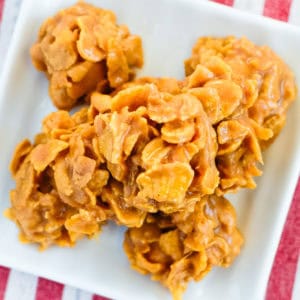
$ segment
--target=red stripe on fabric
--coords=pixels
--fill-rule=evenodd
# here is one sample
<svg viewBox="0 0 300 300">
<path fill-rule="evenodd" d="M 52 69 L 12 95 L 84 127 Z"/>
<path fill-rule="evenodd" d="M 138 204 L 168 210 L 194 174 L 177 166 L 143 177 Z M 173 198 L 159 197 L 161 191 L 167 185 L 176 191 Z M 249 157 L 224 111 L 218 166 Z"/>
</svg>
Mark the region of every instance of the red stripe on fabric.
<svg viewBox="0 0 300 300">
<path fill-rule="evenodd" d="M 61 300 L 62 298 L 63 291 L 64 287 L 64 285 L 59 283 L 42 278 L 39 278 L 38 281 L 36 293 L 35 300 Z"/>
<path fill-rule="evenodd" d="M 111 299 L 101 296 L 97 295 L 93 295 L 93 298 L 91 299 L 96 300 L 109 300 Z"/>
<path fill-rule="evenodd" d="M 214 2 L 222 4 L 229 6 L 233 6 L 234 2 L 234 0 L 211 0 Z"/>
<path fill-rule="evenodd" d="M 0 300 L 2 300 L 4 299 L 7 283 L 10 271 L 11 270 L 5 267 L 1 267 L 0 265 Z M 1 14 L 1 10 L 0 12 Z"/>
<path fill-rule="evenodd" d="M 290 9 L 292 1 L 293 0 L 266 0 L 265 2 L 263 15 L 266 16 L 279 20 L 284 21 L 288 21 Z"/>
<path fill-rule="evenodd" d="M 0 0 L 0 21 L 1 23 L 2 16 L 4 5 L 4 0 Z"/>
<path fill-rule="evenodd" d="M 281 238 L 281 239 L 273 265 L 270 278 L 269 279 L 266 296 L 266 300 L 288 300 L 292 299 L 292 294 L 296 271 L 297 269 L 297 262 L 299 257 L 300 243 L 300 180 L 299 180 L 289 212 Z"/>
</svg>

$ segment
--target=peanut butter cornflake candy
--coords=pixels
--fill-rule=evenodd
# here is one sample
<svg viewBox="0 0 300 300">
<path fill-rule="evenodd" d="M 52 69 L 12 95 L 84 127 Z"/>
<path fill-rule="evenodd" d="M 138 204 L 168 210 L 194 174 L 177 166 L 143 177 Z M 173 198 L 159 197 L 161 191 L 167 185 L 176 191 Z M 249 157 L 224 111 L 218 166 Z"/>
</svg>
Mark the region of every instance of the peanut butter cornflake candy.
<svg viewBox="0 0 300 300">
<path fill-rule="evenodd" d="M 148 213 L 162 211 L 166 213 L 171 213 L 196 203 L 194 194 L 205 195 L 213 193 L 219 183 L 218 171 L 215 164 L 215 158 L 217 154 L 217 143 L 216 134 L 206 114 L 200 101 L 193 95 L 189 93 L 181 93 L 175 94 L 160 91 L 159 86 L 154 83 L 141 83 L 137 82 L 128 86 L 111 96 L 111 107 L 96 115 L 94 124 L 99 141 L 99 150 L 105 159 L 107 168 L 114 179 L 122 183 L 124 189 L 123 200 L 127 205 Z M 93 93 L 91 102 L 95 103 L 99 95 Z"/>
<path fill-rule="evenodd" d="M 101 9 L 83 2 L 79 2 L 73 6 L 62 10 L 54 16 L 46 20 L 41 26 L 37 40 L 30 50 L 34 66 L 39 70 L 45 72 L 49 81 L 49 92 L 54 105 L 61 109 L 70 109 L 82 98 L 94 91 L 108 92 L 130 80 L 134 75 L 134 69 L 142 67 L 143 63 L 142 41 L 137 35 L 131 35 L 126 25 L 117 25 L 115 15 L 112 11 Z"/>
<path fill-rule="evenodd" d="M 262 153 L 274 140 L 285 124 L 287 110 L 291 103 L 295 100 L 297 92 L 294 75 L 286 64 L 268 46 L 257 46 L 244 37 L 239 39 L 231 36 L 223 38 L 205 37 L 199 38 L 193 48 L 191 57 L 185 61 L 185 69 L 187 77 L 184 82 L 185 89 L 200 100 L 206 113 L 217 132 L 218 144 L 218 151 L 216 159 L 218 169 L 220 173 L 220 183 L 216 192 L 220 194 L 236 191 L 240 188 L 255 188 L 254 176 L 263 174 L 258 165 L 262 163 Z"/>
<path fill-rule="evenodd" d="M 148 215 L 142 227 L 128 229 L 126 233 L 123 246 L 131 264 L 132 268 L 143 274 L 150 274 L 152 279 L 160 281 L 164 285 L 171 291 L 174 300 L 178 300 L 182 299 L 182 295 L 186 288 L 189 281 L 193 280 L 197 281 L 203 278 L 214 266 L 227 267 L 231 265 L 238 254 L 243 244 L 243 238 L 236 226 L 236 216 L 235 211 L 231 204 L 224 198 L 213 195 L 199 198 L 195 206 L 193 211 L 183 210 L 169 215 L 161 214 L 156 214 Z"/>
<path fill-rule="evenodd" d="M 92 141 L 96 136 L 87 114 L 87 109 L 83 110 L 71 116 L 66 111 L 59 111 L 51 114 L 43 120 L 43 132 L 36 136 L 35 143 L 31 144 L 28 140 L 22 141 L 16 148 L 10 167 L 17 185 L 10 195 L 11 205 L 6 214 L 19 225 L 20 231 L 20 239 L 24 242 L 33 242 L 39 244 L 42 250 L 53 244 L 64 246 L 71 246 L 80 238 L 84 236 L 91 237 L 99 233 L 101 227 L 112 213 L 98 198 L 109 179 L 109 173 L 101 164 L 102 158 L 97 159 L 97 153 L 93 151 Z"/>
</svg>

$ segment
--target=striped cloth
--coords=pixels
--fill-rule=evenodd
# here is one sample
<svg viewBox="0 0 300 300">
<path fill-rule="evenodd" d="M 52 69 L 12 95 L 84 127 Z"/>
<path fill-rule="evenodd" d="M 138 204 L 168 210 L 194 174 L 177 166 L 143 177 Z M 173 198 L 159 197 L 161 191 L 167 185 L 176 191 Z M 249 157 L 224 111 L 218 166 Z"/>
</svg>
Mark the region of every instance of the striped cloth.
<svg viewBox="0 0 300 300">
<path fill-rule="evenodd" d="M 300 243 L 300 179 L 299 181 L 287 219 L 273 266 L 266 293 L 266 300 L 281 300 L 300 299 L 300 262 L 297 269 L 297 262 L 299 257 Z M 20 299 L 25 300 L 104 300 L 108 298 L 106 298 L 55 282 L 23 273 L 0 266 L 0 300 L 16 300 Z M 213 1 L 257 14 L 262 14 L 269 17 L 294 24 L 300 26 L 300 0 L 215 0 Z M 3 62 L 5 53 L 13 28 L 13 23 L 17 17 L 18 9 L 21 0 L 0 0 L 0 23 L 5 3 L 5 12 L 3 18 L 3 22 L 1 38 L 0 53 Z M 7 22 L 9 18 L 11 22 Z"/>
</svg>

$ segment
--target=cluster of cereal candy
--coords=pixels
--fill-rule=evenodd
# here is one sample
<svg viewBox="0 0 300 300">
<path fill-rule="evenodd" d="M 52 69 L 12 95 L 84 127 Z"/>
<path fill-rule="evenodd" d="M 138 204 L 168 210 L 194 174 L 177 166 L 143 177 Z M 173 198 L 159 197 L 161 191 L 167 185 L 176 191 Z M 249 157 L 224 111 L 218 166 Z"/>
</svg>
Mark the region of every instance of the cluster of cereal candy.
<svg viewBox="0 0 300 300">
<path fill-rule="evenodd" d="M 10 168 L 16 182 L 16 188 L 11 193 L 11 202 L 12 206 L 8 212 L 10 218 L 16 221 L 21 230 L 20 239 L 25 242 L 36 242 L 43 249 L 54 243 L 62 246 L 71 245 L 82 235 L 90 236 L 99 232 L 101 224 L 107 220 L 108 209 L 97 204 L 97 197 L 101 194 L 103 186 L 107 184 L 109 177 L 108 171 L 101 166 L 101 159 L 92 159 L 93 147 L 93 126 L 89 124 L 87 109 L 83 109 L 71 116 L 65 111 L 55 112 L 46 117 L 43 122 L 43 132 L 37 135 L 33 145 L 26 139 L 17 146 Z"/>
<path fill-rule="evenodd" d="M 189 280 L 200 280 L 211 270 L 212 266 L 220 266 L 225 267 L 229 266 L 240 252 L 240 248 L 243 243 L 243 239 L 240 233 L 236 227 L 236 219 L 234 207 L 224 198 L 214 195 L 200 197 L 195 206 L 193 211 L 183 210 L 177 212 L 169 215 L 151 214 L 148 215 L 142 227 L 128 229 L 125 235 L 124 248 L 133 268 L 140 272 L 145 274 L 150 273 L 153 279 L 161 281 L 164 285 L 168 287 L 172 293 L 174 299 L 181 299 L 182 294 L 186 288 Z"/>
<path fill-rule="evenodd" d="M 125 83 L 131 77 L 129 67 L 142 65 L 140 38 L 124 35 L 122 27 L 117 27 L 112 13 L 80 3 L 59 13 L 42 27 L 41 41 L 32 48 L 34 62 L 49 74 L 51 91 L 54 87 L 58 93 L 49 92 L 58 107 L 73 107 L 80 96 L 85 95 L 90 104 L 73 115 L 61 110 L 50 114 L 43 121 L 42 132 L 37 135 L 33 144 L 26 139 L 18 145 L 11 163 L 11 170 L 17 185 L 11 193 L 11 207 L 7 214 L 19 225 L 22 241 L 38 243 L 42 249 L 52 244 L 73 245 L 80 237 L 98 234 L 103 224 L 109 220 L 128 227 L 125 237 L 124 248 L 133 268 L 144 274 L 151 274 L 153 279 L 161 281 L 172 292 L 174 299 L 180 299 L 189 280 L 199 280 L 214 266 L 228 267 L 238 254 L 244 240 L 237 228 L 235 210 L 222 195 L 243 188 L 255 188 L 253 177 L 261 174 L 257 164 L 262 163 L 262 152 L 273 140 L 283 126 L 287 108 L 295 97 L 296 91 L 293 75 L 285 64 L 269 48 L 256 46 L 244 38 L 201 38 L 194 47 L 192 57 L 186 61 L 186 78 L 181 81 L 170 78 L 143 78 Z M 71 28 L 76 37 L 71 47 L 61 48 L 65 26 L 67 38 Z M 100 63 L 105 65 L 105 72 L 100 76 L 85 71 L 85 65 L 94 66 Z M 51 65 L 72 60 L 76 52 L 76 68 L 70 63 L 65 65 L 63 70 L 54 70 Z M 116 40 L 121 51 L 110 52 L 110 43 L 115 44 Z M 104 94 L 103 88 L 106 84 L 115 89 L 111 94 Z M 64 85 L 59 76 L 66 77 L 69 85 Z M 82 50 L 82 43 L 86 43 L 88 51 Z M 62 83 L 57 91 L 55 80 Z M 106 47 L 99 46 L 104 39 Z M 132 41 L 132 47 L 123 41 Z M 79 88 L 80 94 L 72 93 Z M 95 83 L 86 85 L 91 79 Z M 60 34 L 52 34 L 59 29 Z"/>
<path fill-rule="evenodd" d="M 234 37 L 218 38 L 205 37 L 198 40 L 193 49 L 191 58 L 185 61 L 186 76 L 190 75 L 188 87 L 193 89 L 189 90 L 200 99 L 216 130 L 218 138 L 218 154 L 216 158 L 216 162 L 221 178 L 217 192 L 221 194 L 238 190 L 240 187 L 255 188 L 254 176 L 262 175 L 256 164 L 262 162 L 261 151 L 267 148 L 280 132 L 285 123 L 287 109 L 296 96 L 296 89 L 294 75 L 285 63 L 268 46 L 257 46 L 245 38 L 238 39 Z M 224 107 L 217 106 L 220 101 L 224 101 L 226 111 L 224 115 Z"/>
<path fill-rule="evenodd" d="M 44 22 L 40 29 L 38 39 L 31 49 L 31 54 L 33 63 L 38 70 L 44 71 L 49 79 L 49 92 L 53 102 L 59 109 L 69 109 L 77 103 L 79 99 L 87 95 L 94 90 L 105 92 L 117 87 L 131 79 L 134 75 L 134 68 L 143 66 L 142 42 L 140 37 L 135 35 L 131 35 L 126 25 L 116 25 L 116 15 L 111 11 L 98 8 L 83 2 L 78 2 L 76 5 L 60 11 L 55 16 L 48 19 Z"/>
</svg>

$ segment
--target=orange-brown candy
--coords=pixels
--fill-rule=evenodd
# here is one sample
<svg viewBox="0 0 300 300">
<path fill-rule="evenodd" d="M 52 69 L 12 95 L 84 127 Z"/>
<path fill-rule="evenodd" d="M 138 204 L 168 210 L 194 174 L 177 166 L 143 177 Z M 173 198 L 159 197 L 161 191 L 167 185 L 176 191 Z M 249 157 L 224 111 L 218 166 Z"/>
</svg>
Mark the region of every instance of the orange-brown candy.
<svg viewBox="0 0 300 300">
<path fill-rule="evenodd" d="M 111 105 L 101 105 L 99 99 L 105 96 L 96 93 L 92 95 L 91 104 L 96 103 L 94 110 L 100 112 L 96 115 L 94 124 L 98 139 L 99 150 L 106 162 L 107 167 L 113 178 L 123 184 L 124 191 L 123 198 L 126 204 L 142 211 L 153 213 L 159 211 L 170 213 L 186 207 L 195 203 L 194 192 L 202 195 L 213 194 L 219 182 L 218 172 L 215 163 L 215 159 L 217 152 L 217 146 L 216 135 L 203 109 L 200 101 L 194 96 L 188 93 L 180 93 L 176 95 L 166 92 L 160 92 L 156 84 L 132 84 L 116 93 L 107 102 L 107 95 L 102 101 Z"/>
<path fill-rule="evenodd" d="M 43 132 L 36 136 L 36 141 L 33 145 L 26 139 L 18 145 L 11 163 L 11 171 L 16 182 L 16 187 L 11 193 L 11 207 L 7 212 L 8 216 L 19 225 L 21 233 L 20 237 L 22 241 L 38 243 L 42 249 L 54 244 L 65 246 L 74 244 L 77 239 L 85 235 L 92 236 L 100 232 L 100 227 L 111 214 L 110 210 L 104 206 L 99 205 L 97 197 L 101 194 L 103 187 L 108 183 L 109 173 L 102 166 L 93 148 L 92 141 L 96 134 L 88 120 L 87 109 L 83 110 L 71 116 L 66 111 L 59 111 L 51 114 L 43 120 Z"/>
<path fill-rule="evenodd" d="M 234 37 L 218 38 L 205 37 L 199 39 L 193 48 L 192 55 L 185 63 L 186 74 L 190 75 L 184 81 L 185 90 L 197 97 L 201 102 L 205 111 L 216 129 L 218 140 L 218 154 L 216 160 L 218 169 L 220 173 L 220 184 L 217 190 L 219 194 L 236 191 L 241 187 L 252 188 L 256 187 L 253 177 L 262 174 L 257 165 L 262 162 L 261 151 L 271 144 L 282 128 L 285 122 L 287 109 L 296 96 L 296 89 L 294 76 L 288 67 L 268 46 L 257 46 L 245 38 L 238 39 Z"/>
<path fill-rule="evenodd" d="M 144 224 L 141 228 L 136 228 L 128 229 L 125 235 L 124 248 L 132 267 L 139 272 L 143 274 L 151 274 L 152 279 L 161 281 L 164 285 L 170 289 L 174 299 L 179 300 L 187 286 L 187 283 L 192 280 L 200 280 L 210 271 L 213 266 L 217 266 L 228 267 L 239 253 L 243 242 L 243 238 L 236 226 L 236 218 L 235 211 L 231 204 L 223 197 L 219 197 L 214 196 L 206 196 L 198 199 L 193 211 L 184 210 L 170 215 L 157 214 L 148 216 Z"/>
<path fill-rule="evenodd" d="M 31 55 L 33 63 L 37 69 L 46 73 L 49 80 L 49 92 L 53 102 L 59 109 L 70 109 L 76 104 L 78 100 L 95 90 L 105 92 L 117 87 L 131 79 L 134 74 L 134 68 L 140 68 L 143 64 L 143 58 L 142 43 L 140 37 L 131 34 L 125 25 L 120 26 L 116 24 L 116 18 L 113 12 L 99 8 L 83 2 L 79 2 L 73 6 L 60 11 L 54 16 L 46 20 L 41 26 L 37 42 L 31 47 Z"/>
</svg>

